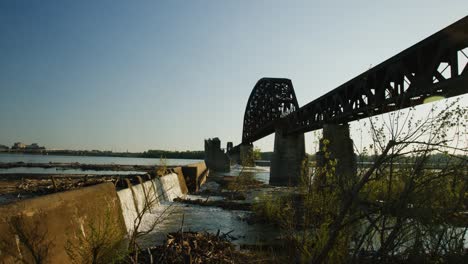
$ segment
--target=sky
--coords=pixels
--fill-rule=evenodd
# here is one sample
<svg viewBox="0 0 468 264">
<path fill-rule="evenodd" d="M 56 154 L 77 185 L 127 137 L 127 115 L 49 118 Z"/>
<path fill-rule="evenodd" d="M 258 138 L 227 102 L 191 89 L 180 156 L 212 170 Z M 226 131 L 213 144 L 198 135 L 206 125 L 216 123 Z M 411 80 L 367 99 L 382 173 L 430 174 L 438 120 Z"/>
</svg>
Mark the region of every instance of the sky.
<svg viewBox="0 0 468 264">
<path fill-rule="evenodd" d="M 183 150 L 203 150 L 203 139 L 218 137 L 225 143 L 232 140 L 236 146 L 241 140 L 243 116 L 248 98 L 257 80 L 263 77 L 291 78 L 300 106 L 304 105 L 368 69 L 467 15 L 468 1 L 407 1 L 218 1 L 214 0 L 172 1 L 42 1 L 0 0 L 0 144 L 12 146 L 13 142 L 38 143 L 52 149 L 94 149 L 118 151 L 144 151 L 150 149 Z M 273 136 L 254 143 L 263 150 L 273 150 Z M 306 138 L 307 151 L 312 150 L 309 134 Z"/>
</svg>

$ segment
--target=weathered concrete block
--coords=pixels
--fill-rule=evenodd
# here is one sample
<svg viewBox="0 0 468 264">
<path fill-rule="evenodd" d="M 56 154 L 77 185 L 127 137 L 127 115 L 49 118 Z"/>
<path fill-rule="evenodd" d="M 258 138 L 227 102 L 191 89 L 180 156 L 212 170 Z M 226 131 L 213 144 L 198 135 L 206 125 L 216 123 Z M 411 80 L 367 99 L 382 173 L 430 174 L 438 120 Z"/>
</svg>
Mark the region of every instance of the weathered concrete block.
<svg viewBox="0 0 468 264">
<path fill-rule="evenodd" d="M 205 140 L 204 149 L 205 147 L 205 162 L 209 169 L 216 171 L 230 171 L 230 160 L 228 156 L 221 148 L 221 142 L 218 137 L 213 139 L 209 139 Z"/>
<path fill-rule="evenodd" d="M 206 165 L 205 162 L 200 162 L 196 163 L 183 166 L 182 167 L 182 171 L 184 175 L 186 184 L 188 189 L 191 193 L 197 192 L 202 184 L 206 181 L 206 179 L 209 170 Z"/>
<path fill-rule="evenodd" d="M 188 189 L 184 175 L 181 167 L 175 167 L 170 170 L 176 174 L 177 174 L 179 180 L 181 191 L 184 194 L 188 194 Z"/>
</svg>

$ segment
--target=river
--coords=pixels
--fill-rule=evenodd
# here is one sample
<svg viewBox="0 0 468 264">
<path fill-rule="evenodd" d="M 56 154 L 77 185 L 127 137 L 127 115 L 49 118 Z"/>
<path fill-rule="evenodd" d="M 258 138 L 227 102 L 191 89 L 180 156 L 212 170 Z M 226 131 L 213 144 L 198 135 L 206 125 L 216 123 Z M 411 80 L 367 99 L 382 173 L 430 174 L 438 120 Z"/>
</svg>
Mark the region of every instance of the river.
<svg viewBox="0 0 468 264">
<path fill-rule="evenodd" d="M 123 157 L 88 156 L 79 156 L 57 155 L 45 155 L 23 154 L 0 153 L 0 163 L 18 162 L 31 163 L 75 163 L 75 162 L 83 164 L 108 164 L 131 165 L 156 165 L 160 164 L 161 160 L 154 158 L 145 158 Z M 198 162 L 201 160 L 183 159 L 165 159 L 166 165 L 170 166 L 177 165 L 185 165 Z"/>
<path fill-rule="evenodd" d="M 69 163 L 92 164 L 104 164 L 127 165 L 157 165 L 161 164 L 161 159 L 147 158 L 119 157 L 91 156 L 77 156 L 55 155 L 45 155 L 23 154 L 0 153 L 0 163 L 14 163 L 18 162 L 31 163 Z M 123 171 L 101 170 L 97 171 L 91 170 L 52 168 L 22 167 L 14 167 L 16 168 L 0 169 L 0 174 L 26 173 L 35 174 L 95 174 L 104 175 L 127 174 L 144 174 L 147 172 L 135 171 Z M 165 159 L 165 165 L 169 166 L 180 165 L 185 165 L 193 163 L 200 162 L 200 160 L 182 159 Z"/>
</svg>

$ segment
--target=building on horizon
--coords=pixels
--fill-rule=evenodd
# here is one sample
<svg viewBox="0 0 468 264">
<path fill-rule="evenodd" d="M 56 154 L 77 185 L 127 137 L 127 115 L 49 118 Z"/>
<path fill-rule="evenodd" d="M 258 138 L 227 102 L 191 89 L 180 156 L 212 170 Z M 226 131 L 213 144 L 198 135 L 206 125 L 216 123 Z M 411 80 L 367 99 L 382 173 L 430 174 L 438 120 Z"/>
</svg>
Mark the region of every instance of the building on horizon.
<svg viewBox="0 0 468 264">
<path fill-rule="evenodd" d="M 15 142 L 11 149 L 11 150 L 20 151 L 42 151 L 46 149 L 44 146 L 39 146 L 39 144 L 37 143 L 33 143 L 29 145 L 24 144 L 26 143 L 19 142 Z"/>
<path fill-rule="evenodd" d="M 24 149 L 26 148 L 26 144 L 25 144 L 21 142 L 15 142 L 11 149 L 14 150 L 19 150 Z"/>
<path fill-rule="evenodd" d="M 40 147 L 37 143 L 33 143 L 31 144 L 26 146 L 25 149 L 28 150 L 45 150 L 45 147 L 41 146 Z"/>
</svg>

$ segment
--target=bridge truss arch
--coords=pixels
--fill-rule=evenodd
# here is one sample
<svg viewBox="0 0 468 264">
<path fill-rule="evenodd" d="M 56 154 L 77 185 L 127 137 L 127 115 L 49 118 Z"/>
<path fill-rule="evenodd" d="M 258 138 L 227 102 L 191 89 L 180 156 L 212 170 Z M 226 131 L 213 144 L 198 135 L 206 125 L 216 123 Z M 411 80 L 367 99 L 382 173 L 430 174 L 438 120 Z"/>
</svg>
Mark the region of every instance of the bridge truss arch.
<svg viewBox="0 0 468 264">
<path fill-rule="evenodd" d="M 287 116 L 299 109 L 298 103 L 291 80 L 282 78 L 262 78 L 255 85 L 249 97 L 244 116 L 242 142 L 244 144 L 249 144 L 259 139 L 275 132 L 275 124 L 278 120 Z"/>
</svg>

